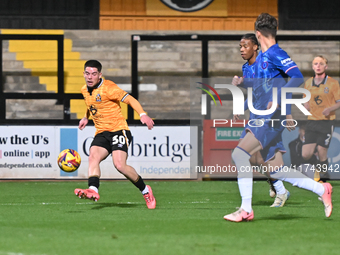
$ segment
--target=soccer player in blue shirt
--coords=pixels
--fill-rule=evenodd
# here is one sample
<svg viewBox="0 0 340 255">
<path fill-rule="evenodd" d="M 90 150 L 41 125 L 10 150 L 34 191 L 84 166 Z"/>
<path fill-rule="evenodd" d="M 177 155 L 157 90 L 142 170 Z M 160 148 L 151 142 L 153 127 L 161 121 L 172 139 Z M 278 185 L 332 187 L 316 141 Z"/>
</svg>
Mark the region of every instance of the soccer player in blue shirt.
<svg viewBox="0 0 340 255">
<path fill-rule="evenodd" d="M 273 101 L 272 96 L 273 87 L 278 88 L 278 95 L 281 94 L 281 87 L 298 87 L 303 81 L 303 77 L 294 61 L 292 61 L 286 52 L 279 47 L 276 43 L 277 20 L 272 16 L 266 13 L 262 13 L 258 17 L 255 23 L 256 36 L 261 46 L 261 51 L 257 59 L 255 74 L 256 82 L 252 83 L 253 91 L 252 98 L 254 109 L 261 110 L 271 109 Z M 252 207 L 252 186 L 253 180 L 251 164 L 249 160 L 254 153 L 260 150 L 268 150 L 272 145 L 281 141 L 283 128 L 280 121 L 263 121 L 267 119 L 275 120 L 276 119 L 283 120 L 287 116 L 281 116 L 280 107 L 281 101 L 279 96 L 278 105 L 273 106 L 277 108 L 273 113 L 266 115 L 253 114 L 252 118 L 256 120 L 254 125 L 247 124 L 246 129 L 248 131 L 244 138 L 239 143 L 233 152 L 232 157 L 238 170 L 238 184 L 242 201 L 240 208 L 236 212 L 223 216 L 227 220 L 237 222 L 254 220 L 254 213 Z M 330 217 L 332 212 L 332 201 L 331 199 L 332 187 L 329 183 L 319 183 L 305 176 L 300 171 L 294 171 L 283 165 L 283 161 L 281 152 L 277 151 L 274 158 L 270 158 L 269 150 L 268 153 L 263 159 L 276 170 L 271 173 L 272 178 L 288 182 L 295 186 L 309 190 L 317 194 L 324 205 L 326 217 Z M 264 124 L 256 127 L 256 122 Z M 287 83 L 284 78 L 291 78 Z"/>
<path fill-rule="evenodd" d="M 247 87 L 252 87 L 252 81 L 254 81 L 256 64 L 256 59 L 258 55 L 258 51 L 259 45 L 255 34 L 251 33 L 242 36 L 240 43 L 240 52 L 243 59 L 247 61 L 242 67 L 243 77 L 234 76 L 232 84 L 236 86 Z M 267 182 L 270 184 L 269 196 L 276 197 L 274 202 L 270 207 L 282 207 L 290 195 L 289 191 L 285 187 L 281 180 L 275 180 L 270 178 L 269 172 L 263 172 L 269 178 Z M 266 164 L 263 159 L 261 153 L 268 154 L 268 150 L 264 151 L 258 151 L 251 156 L 250 162 L 252 165 L 261 166 L 265 166 Z M 285 151 L 282 141 L 275 144 L 269 149 L 270 153 L 270 158 L 274 157 L 276 151 L 280 151 L 283 153 L 287 152 Z M 289 116 L 287 113 L 287 119 L 292 119 L 292 116 L 290 114 L 290 106 L 288 110 Z M 246 128 L 241 135 L 240 139 L 243 139 L 246 134 Z M 237 120 L 239 116 L 235 114 L 234 119 Z M 247 99 L 245 105 L 245 109 L 247 109 Z"/>
</svg>

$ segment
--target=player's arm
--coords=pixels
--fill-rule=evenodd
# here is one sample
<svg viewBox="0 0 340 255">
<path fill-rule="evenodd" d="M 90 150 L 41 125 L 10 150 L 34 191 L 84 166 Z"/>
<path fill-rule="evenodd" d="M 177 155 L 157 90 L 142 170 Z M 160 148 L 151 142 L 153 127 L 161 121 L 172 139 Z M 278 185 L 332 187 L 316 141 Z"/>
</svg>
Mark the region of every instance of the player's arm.
<svg viewBox="0 0 340 255">
<path fill-rule="evenodd" d="M 248 98 L 247 98 L 244 103 L 244 111 L 248 110 Z M 240 119 L 240 115 L 238 114 L 234 115 L 233 116 L 233 121 L 236 121 Z"/>
<path fill-rule="evenodd" d="M 337 102 L 333 105 L 330 107 L 324 109 L 322 113 L 323 115 L 327 116 L 332 112 L 340 108 L 340 102 L 338 99 L 338 102 Z"/>
<path fill-rule="evenodd" d="M 327 116 L 332 112 L 340 108 L 340 87 L 338 82 L 337 85 L 332 89 L 332 93 L 334 97 L 335 100 L 335 104 L 330 107 L 324 109 L 322 113 L 325 116 Z"/>
<path fill-rule="evenodd" d="M 125 96 L 127 97 L 124 96 L 122 100 L 122 102 L 129 104 L 140 116 L 140 119 L 142 123 L 147 125 L 148 129 L 152 129 L 154 124 L 153 120 L 149 117 L 143 109 L 141 105 L 135 98 L 130 95 Z"/>
<path fill-rule="evenodd" d="M 245 78 L 241 77 L 235 75 L 232 80 L 232 85 L 237 86 L 241 85 L 242 87 L 243 83 L 244 79 Z"/>
<path fill-rule="evenodd" d="M 286 106 L 286 127 L 289 132 L 293 130 L 295 130 L 295 125 L 294 120 L 291 113 L 291 106 L 292 105 L 288 104 Z M 267 109 L 270 109 L 272 106 L 272 101 L 270 101 L 267 106 Z M 292 97 L 292 93 L 287 93 L 287 99 Z M 276 106 L 279 107 L 279 104 Z"/>
<path fill-rule="evenodd" d="M 235 86 L 238 86 L 244 88 L 253 87 L 253 85 L 254 79 L 252 78 L 247 78 L 236 76 L 234 76 L 232 81 L 231 84 Z"/>
<path fill-rule="evenodd" d="M 304 81 L 303 76 L 298 67 L 296 65 L 291 67 L 287 70 L 285 72 L 290 78 L 289 82 L 282 87 L 299 87 Z M 291 105 L 289 104 L 287 105 L 286 106 L 286 117 L 287 121 L 286 122 L 287 127 L 286 127 L 288 131 L 291 131 L 295 129 L 294 124 L 293 118 L 291 114 Z M 278 91 L 278 104 L 281 105 L 281 87 Z M 287 93 L 286 97 L 287 99 L 291 99 L 292 97 L 292 93 Z"/>
<path fill-rule="evenodd" d="M 307 102 L 303 104 L 305 108 L 309 111 L 310 111 L 310 106 L 309 102 Z"/>
<path fill-rule="evenodd" d="M 297 66 L 296 67 L 289 70 L 286 73 L 290 78 L 289 82 L 288 82 L 282 87 L 278 90 L 278 104 L 281 105 L 281 92 L 282 88 L 297 87 L 299 87 L 304 81 L 302 73 L 300 71 Z"/>
<path fill-rule="evenodd" d="M 287 104 L 286 107 L 286 127 L 289 132 L 293 130 L 295 130 L 295 128 L 293 118 L 291 112 L 291 104 Z M 286 96 L 287 99 L 291 99 L 292 97 L 292 93 L 287 93 Z"/>
<path fill-rule="evenodd" d="M 249 109 L 248 106 L 248 98 L 247 98 L 244 103 L 244 111 L 248 110 Z"/>
<path fill-rule="evenodd" d="M 77 127 L 81 130 L 83 130 L 88 123 L 88 119 L 90 115 L 90 113 L 88 109 L 87 109 L 84 117 L 79 121 L 79 126 Z"/>
<path fill-rule="evenodd" d="M 302 105 L 305 107 L 309 112 L 310 110 L 310 106 L 309 102 L 307 102 Z M 304 85 L 304 89 L 308 90 L 307 86 L 307 82 L 305 82 Z M 305 96 L 307 95 L 303 94 L 303 98 L 307 97 Z"/>
<path fill-rule="evenodd" d="M 291 114 L 287 114 L 286 117 L 286 127 L 289 132 L 293 130 L 295 130 L 295 125 L 294 120 Z"/>
<path fill-rule="evenodd" d="M 281 50 L 275 53 L 277 55 L 274 55 L 270 56 L 270 57 L 277 69 L 286 74 L 290 79 L 285 85 L 278 89 L 277 94 L 278 101 L 278 105 L 281 105 L 281 92 L 282 88 L 297 87 L 299 87 L 304 81 L 303 76 L 295 62 L 291 60 L 291 59 L 287 53 L 281 49 Z M 280 56 L 280 58 L 277 57 Z"/>
</svg>

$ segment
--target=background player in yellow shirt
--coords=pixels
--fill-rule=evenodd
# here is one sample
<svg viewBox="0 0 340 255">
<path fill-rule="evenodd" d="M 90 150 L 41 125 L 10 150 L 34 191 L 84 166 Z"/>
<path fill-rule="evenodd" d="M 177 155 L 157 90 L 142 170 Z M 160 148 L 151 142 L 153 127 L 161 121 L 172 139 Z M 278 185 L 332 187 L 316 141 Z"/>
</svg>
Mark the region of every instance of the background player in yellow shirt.
<svg viewBox="0 0 340 255">
<path fill-rule="evenodd" d="M 315 165 L 317 170 L 314 175 L 314 180 L 320 181 L 320 170 L 326 174 L 328 167 L 328 159 L 327 154 L 333 131 L 334 126 L 335 112 L 340 106 L 340 95 L 339 82 L 325 74 L 328 67 L 328 62 L 326 58 L 320 55 L 315 57 L 312 63 L 312 67 L 315 73 L 315 75 L 306 81 L 304 88 L 311 92 L 311 98 L 309 102 L 305 104 L 306 109 L 310 111 L 311 115 L 308 116 L 308 121 L 306 125 L 305 137 L 305 141 L 302 147 L 302 156 L 305 161 Z M 319 158 L 319 161 L 315 162 L 311 162 L 309 161 L 314 154 L 316 146 Z"/>
<path fill-rule="evenodd" d="M 88 175 L 89 173 L 88 185 L 89 189 L 75 189 L 75 194 L 81 198 L 90 199 L 98 202 L 100 197 L 98 192 L 99 186 L 99 180 L 101 173 L 99 164 L 110 154 L 112 154 L 113 163 L 117 170 L 133 183 L 142 193 L 149 209 L 155 209 L 156 203 L 151 187 L 145 184 L 141 176 L 140 177 L 134 168 L 126 164 L 128 148 L 132 137 L 126 121 L 121 111 L 120 102 L 128 103 L 140 116 L 142 124 L 146 124 L 149 130 L 153 128 L 154 123 L 152 119 L 147 115 L 138 101 L 126 92 L 121 89 L 113 82 L 108 80 L 103 80 L 101 71 L 102 67 L 100 62 L 96 60 L 90 60 L 85 63 L 84 70 L 84 76 L 86 83 L 81 90 L 87 107 L 86 116 L 79 121 L 79 130 L 83 130 L 88 123 L 89 116 L 91 116 L 94 122 L 96 130 L 95 136 L 90 148 Z"/>
</svg>

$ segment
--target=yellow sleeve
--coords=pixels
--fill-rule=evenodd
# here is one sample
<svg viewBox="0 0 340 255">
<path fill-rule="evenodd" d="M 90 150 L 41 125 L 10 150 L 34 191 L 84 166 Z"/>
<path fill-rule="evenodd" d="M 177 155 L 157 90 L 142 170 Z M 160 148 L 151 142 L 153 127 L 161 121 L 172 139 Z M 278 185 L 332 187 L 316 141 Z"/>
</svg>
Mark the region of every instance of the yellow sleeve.
<svg viewBox="0 0 340 255">
<path fill-rule="evenodd" d="M 142 113 L 146 114 L 141 105 L 135 98 L 130 95 L 127 96 L 122 99 L 122 103 L 123 102 L 130 105 L 140 116 Z"/>
<path fill-rule="evenodd" d="M 84 117 L 88 119 L 89 119 L 90 115 L 90 113 L 88 109 L 87 109 L 85 114 Z"/>
<path fill-rule="evenodd" d="M 309 82 L 310 83 L 311 83 L 313 79 L 314 78 L 309 78 L 304 84 L 304 89 L 309 90 L 310 90 Z M 303 94 L 303 98 L 307 97 L 306 96 L 306 94 Z"/>
<path fill-rule="evenodd" d="M 340 87 L 338 82 L 336 81 L 335 80 L 334 86 L 333 93 L 335 100 L 336 103 L 340 101 Z"/>
</svg>

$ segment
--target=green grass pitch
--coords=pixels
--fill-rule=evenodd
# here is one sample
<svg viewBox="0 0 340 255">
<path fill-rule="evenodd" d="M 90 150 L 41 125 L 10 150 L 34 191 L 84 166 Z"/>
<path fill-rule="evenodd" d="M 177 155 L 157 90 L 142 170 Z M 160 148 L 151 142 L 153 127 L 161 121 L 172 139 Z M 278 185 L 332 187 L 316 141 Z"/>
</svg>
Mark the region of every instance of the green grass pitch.
<svg viewBox="0 0 340 255">
<path fill-rule="evenodd" d="M 291 197 L 283 208 L 269 208 L 273 200 L 268 196 L 269 185 L 263 181 L 255 181 L 254 186 L 253 208 L 255 215 L 254 221 L 237 223 L 224 221 L 223 216 L 234 211 L 240 204 L 240 197 L 236 181 L 147 181 L 152 187 L 157 200 L 156 210 L 148 210 L 139 191 L 129 181 L 102 181 L 100 189 L 101 199 L 97 202 L 77 198 L 73 192 L 74 188 L 86 188 L 87 182 L 63 181 L 49 182 L 48 181 L 29 182 L 1 182 L 0 217 L 0 241 L 0 254 L 16 255 L 69 254 L 148 254 L 272 254 L 297 254 L 340 254 L 340 226 L 339 199 L 340 181 L 333 181 L 333 214 L 328 220 L 325 216 L 322 204 L 313 193 L 285 184 L 291 193 Z"/>
</svg>

